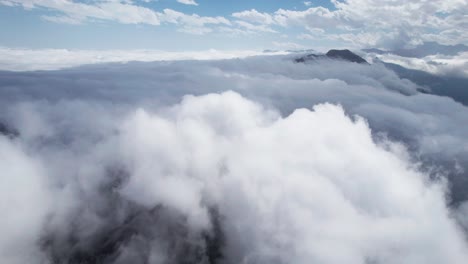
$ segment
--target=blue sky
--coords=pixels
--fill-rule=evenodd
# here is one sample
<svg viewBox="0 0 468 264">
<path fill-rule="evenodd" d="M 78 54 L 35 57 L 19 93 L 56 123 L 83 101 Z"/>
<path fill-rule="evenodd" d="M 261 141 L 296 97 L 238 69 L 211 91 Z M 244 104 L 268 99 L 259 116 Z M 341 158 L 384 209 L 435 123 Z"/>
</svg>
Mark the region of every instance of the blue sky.
<svg viewBox="0 0 468 264">
<path fill-rule="evenodd" d="M 391 48 L 416 45 L 425 41 L 436 41 L 445 44 L 466 43 L 466 22 L 462 15 L 468 11 L 465 1 L 449 0 L 418 1 L 388 0 L 343 0 L 339 1 L 319 0 L 308 1 L 264 0 L 241 0 L 231 1 L 209 0 L 160 0 L 156 1 L 126 0 L 0 0 L 0 46 L 18 48 L 114 49 L 155 49 L 172 51 L 217 49 L 221 50 L 272 49 L 297 49 L 331 47 L 346 47 L 355 48 L 372 47 Z"/>
</svg>

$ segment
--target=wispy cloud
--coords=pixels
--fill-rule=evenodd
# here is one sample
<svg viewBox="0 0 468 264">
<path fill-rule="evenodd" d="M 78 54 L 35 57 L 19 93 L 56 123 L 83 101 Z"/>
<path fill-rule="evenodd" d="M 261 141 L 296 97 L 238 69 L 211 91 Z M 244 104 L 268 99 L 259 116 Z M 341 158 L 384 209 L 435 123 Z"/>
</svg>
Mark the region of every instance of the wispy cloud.
<svg viewBox="0 0 468 264">
<path fill-rule="evenodd" d="M 177 0 L 177 2 L 188 5 L 193 5 L 198 6 L 198 2 L 197 4 L 195 0 Z"/>
</svg>

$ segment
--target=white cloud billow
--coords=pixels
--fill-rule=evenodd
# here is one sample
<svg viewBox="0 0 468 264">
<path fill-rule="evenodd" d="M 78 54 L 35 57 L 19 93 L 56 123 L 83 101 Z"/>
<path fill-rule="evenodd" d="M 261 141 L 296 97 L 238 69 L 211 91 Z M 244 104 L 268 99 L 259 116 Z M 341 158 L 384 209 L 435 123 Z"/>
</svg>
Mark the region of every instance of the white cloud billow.
<svg viewBox="0 0 468 264">
<path fill-rule="evenodd" d="M 370 259 L 381 263 L 407 262 L 412 263 L 438 263 L 445 261 L 461 264 L 466 257 L 466 245 L 452 220 L 447 217 L 443 185 L 431 183 L 405 160 L 398 145 L 386 150 L 374 144 L 369 129 L 363 120 L 351 121 L 338 106 L 326 105 L 315 106 L 314 111 L 298 110 L 284 119 L 233 93 L 219 95 L 208 95 L 200 98 L 188 97 L 167 116 L 159 116 L 139 111 L 127 126 L 122 148 L 126 150 L 125 159 L 136 168 L 135 175 L 124 192 L 138 201 L 145 197 L 143 203 L 156 204 L 159 198 L 152 198 L 155 194 L 164 193 L 165 182 L 175 180 L 185 192 L 173 200 L 183 199 L 180 209 L 190 216 L 203 217 L 195 222 L 205 222 L 205 212 L 191 203 L 200 204 L 206 195 L 209 203 L 215 203 L 226 220 L 227 255 L 233 264 L 245 261 L 259 263 L 283 262 L 308 263 L 313 259 L 323 263 L 362 263 Z"/>
<path fill-rule="evenodd" d="M 0 220 L 0 231 L 3 235 L 0 239 L 0 258 L 5 262 L 14 264 L 37 263 L 41 263 L 43 255 L 39 248 L 35 246 L 43 231 L 43 227 L 47 221 L 47 216 L 50 210 L 53 198 L 48 187 L 47 168 L 37 159 L 28 155 L 19 142 L 12 141 L 0 135 L 0 167 L 3 171 L 0 180 L 0 187 L 1 197 L 0 209 L 2 213 Z"/>
<path fill-rule="evenodd" d="M 13 203 L 2 203 L 0 209 L 8 215 L 0 220 L 0 228 L 7 236 L 0 240 L 0 257 L 16 264 L 31 263 L 31 258 L 63 262 L 86 261 L 79 257 L 108 255 L 101 263 L 181 263 L 178 257 L 204 263 L 198 257 L 218 247 L 225 263 L 376 263 L 380 264 L 401 263 L 417 264 L 464 263 L 468 257 L 466 237 L 466 184 L 461 179 L 466 176 L 468 153 L 467 137 L 468 108 L 448 98 L 418 93 L 418 85 L 400 77 L 380 64 L 364 65 L 324 59 L 305 64 L 293 62 L 295 55 L 226 60 L 141 62 L 83 66 L 55 71 L 21 72 L 0 71 L 0 122 L 18 132 L 18 136 L 0 136 L 0 169 L 6 172 L 0 200 Z M 215 246 L 206 238 L 215 237 Z M 23 223 L 20 229 L 15 223 Z"/>
<path fill-rule="evenodd" d="M 371 49 L 365 56 L 369 63 L 358 64 L 321 55 L 288 52 L 226 51 L 168 52 L 153 50 L 88 50 L 0 48 L 0 262 L 10 264 L 91 263 L 114 264 L 244 263 L 393 264 L 466 264 L 468 257 L 468 101 L 468 54 L 465 46 L 443 46 L 431 41 L 447 44 L 467 43 L 466 22 L 467 0 L 406 1 L 402 0 L 332 0 L 333 10 L 305 1 L 306 10 L 279 9 L 271 13 L 250 9 L 234 13 L 229 17 L 188 14 L 171 9 L 154 10 L 140 1 L 120 0 L 77 1 L 61 0 L 0 0 L 2 6 L 41 10 L 43 21 L 76 25 L 106 21 L 124 24 L 173 25 L 180 32 L 199 35 L 217 33 L 241 36 L 256 34 L 282 34 L 282 39 L 269 40 L 270 46 L 282 49 L 307 49 L 306 43 L 326 40 L 355 47 L 378 46 L 386 50 Z M 176 0 L 182 4 L 198 6 L 196 0 Z M 422 49 L 406 49 L 422 43 Z M 290 40 L 289 29 L 298 35 Z"/>
<path fill-rule="evenodd" d="M 464 263 L 468 255 L 466 242 L 445 204 L 445 188 L 443 182 L 432 182 L 411 163 L 402 147 L 389 142 L 375 143 L 366 122 L 360 118 L 350 119 L 338 105 L 316 105 L 312 111 L 300 109 L 283 118 L 276 111 L 267 109 L 232 92 L 195 97 L 189 95 L 178 105 L 155 112 L 143 110 L 131 111 L 122 118 L 114 117 L 111 129 L 116 129 L 117 133 L 109 134 L 88 149 L 91 134 L 106 128 L 94 122 L 83 127 L 86 136 L 67 149 L 56 148 L 53 144 L 38 149 L 22 140 L 15 145 L 6 138 L 1 137 L 3 154 L 23 162 L 22 169 L 7 174 L 14 179 L 28 181 L 28 185 L 8 183 L 9 188 L 28 197 L 19 196 L 20 201 L 32 209 L 25 215 L 22 210 L 11 210 L 8 203 L 1 209 L 17 222 L 28 222 L 28 240 L 21 245 L 22 249 L 37 250 L 33 239 L 39 239 L 38 226 L 45 221 L 48 210 L 46 199 L 73 202 L 75 206 L 55 207 L 52 220 L 72 212 L 87 196 L 104 195 L 96 191 L 108 178 L 103 172 L 110 166 L 121 166 L 129 176 L 126 184 L 116 191 L 128 199 L 147 208 L 162 205 L 187 217 L 190 232 L 202 232 L 211 228 L 208 213 L 208 207 L 216 207 L 223 218 L 222 226 L 225 237 L 224 256 L 228 263 L 250 262 L 261 263 L 280 262 L 309 263 L 313 260 L 323 263 L 364 263 L 369 260 L 378 263 Z M 80 216 L 82 230 L 76 236 L 92 233 L 95 224 L 105 220 L 90 208 Z M 161 259 L 168 258 L 161 250 L 161 243 L 156 239 L 149 244 L 149 249 Z M 22 236 L 14 235 L 8 244 L 0 244 L 3 254 L 11 254 L 8 245 L 22 242 Z M 66 217 L 61 220 L 53 220 L 48 228 L 62 228 L 66 234 L 69 225 L 60 226 L 60 221 L 72 221 Z M 21 145 L 36 154 L 24 161 L 23 154 L 17 154 Z M 63 184 L 49 184 L 39 173 L 51 177 L 50 181 Z M 1 192 L 2 200 L 11 199 L 9 192 Z M 63 126 L 66 131 L 54 131 L 55 135 L 74 132 Z M 85 103 L 72 111 L 80 111 L 89 106 Z M 34 192 L 24 192 L 27 186 L 33 187 Z M 98 119 L 104 114 L 97 111 L 94 116 Z M 60 197 L 69 195 L 70 190 L 73 196 L 65 200 Z M 47 123 L 52 130 L 62 128 Z M 31 179 L 37 179 L 34 185 L 29 185 Z M 123 252 L 134 250 L 123 246 Z M 2 171 L 11 166 L 4 163 Z M 15 263 L 31 263 L 26 260 Z"/>
</svg>

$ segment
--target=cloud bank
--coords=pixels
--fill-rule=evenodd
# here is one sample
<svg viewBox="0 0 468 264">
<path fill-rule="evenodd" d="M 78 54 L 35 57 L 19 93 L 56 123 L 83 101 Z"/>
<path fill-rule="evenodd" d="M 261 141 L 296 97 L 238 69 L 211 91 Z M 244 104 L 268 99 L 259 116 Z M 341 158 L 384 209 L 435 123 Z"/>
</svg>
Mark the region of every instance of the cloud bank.
<svg viewBox="0 0 468 264">
<path fill-rule="evenodd" d="M 272 52 L 264 52 L 252 50 L 224 51 L 212 49 L 207 51 L 179 52 L 174 52 L 155 50 L 80 50 L 58 49 L 24 49 L 0 47 L 0 70 L 17 71 L 54 70 L 89 64 L 94 64 L 115 62 L 124 63 L 132 61 L 144 61 L 148 62 L 155 61 L 196 60 L 209 60 L 222 59 L 243 58 L 251 56 L 273 54 Z M 287 54 L 288 53 L 279 51 L 274 54 Z"/>
<path fill-rule="evenodd" d="M 468 52 L 462 52 L 462 53 L 452 56 L 438 54 L 436 55 L 431 55 L 420 58 L 411 58 L 400 56 L 393 54 L 372 54 L 373 57 L 389 63 L 393 63 L 399 65 L 408 69 L 412 69 L 426 72 L 437 75 L 447 76 L 457 76 L 461 77 L 468 78 Z"/>
<path fill-rule="evenodd" d="M 7 236 L 0 240 L 0 255 L 10 263 L 341 263 L 464 263 L 468 256 L 465 227 L 468 148 L 466 143 L 468 108 L 449 98 L 420 93 L 418 84 L 400 78 L 381 64 L 365 65 L 325 59 L 303 64 L 294 62 L 294 55 L 211 61 L 134 62 L 123 64 L 92 65 L 55 71 L 21 72 L 0 71 L 0 119 L 4 131 L 18 131 L 0 136 L 0 169 L 4 171 L 1 210 L 8 213 L 0 221 L 0 228 Z"/>
</svg>

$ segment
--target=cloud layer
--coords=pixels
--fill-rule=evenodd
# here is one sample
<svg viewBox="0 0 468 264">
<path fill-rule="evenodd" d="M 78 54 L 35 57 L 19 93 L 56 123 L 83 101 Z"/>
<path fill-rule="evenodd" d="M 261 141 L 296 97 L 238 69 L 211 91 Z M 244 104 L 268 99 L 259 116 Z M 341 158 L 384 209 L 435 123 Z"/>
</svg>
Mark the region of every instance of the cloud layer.
<svg viewBox="0 0 468 264">
<path fill-rule="evenodd" d="M 252 50 L 224 51 L 216 50 L 198 51 L 174 52 L 154 50 L 82 50 L 54 49 L 20 49 L 0 47 L 0 70 L 15 71 L 54 70 L 89 64 L 109 63 L 111 62 L 126 63 L 132 61 L 144 61 L 148 62 L 155 61 L 197 60 L 211 60 L 222 59 L 243 58 L 256 55 L 287 54 L 287 52 L 264 52 Z"/>
<path fill-rule="evenodd" d="M 209 211 L 215 208 L 221 218 L 220 231 L 223 235 L 222 258 L 229 263 L 287 263 L 308 263 L 313 260 L 323 263 L 337 263 L 345 260 L 351 263 L 378 262 L 439 263 L 445 261 L 461 263 L 468 257 L 464 239 L 445 204 L 445 188 L 443 182 L 432 182 L 413 165 L 402 147 L 386 141 L 374 142 L 365 120 L 348 118 L 340 107 L 332 105 L 316 105 L 312 111 L 301 109 L 282 119 L 277 111 L 267 109 L 232 92 L 185 98 L 182 103 L 153 113 L 142 109 L 131 111 L 122 119 L 114 116 L 108 127 L 97 124 L 109 113 L 102 112 L 85 103 L 64 102 L 58 105 L 36 106 L 42 118 L 50 119 L 43 111 L 63 110 L 57 117 L 71 118 L 70 123 L 56 126 L 44 120 L 47 131 L 16 141 L 2 140 L 4 154 L 22 170 L 8 173 L 15 181 L 8 181 L 9 189 L 17 190 L 16 203 L 26 208 L 27 216 L 10 210 L 10 202 L 2 210 L 17 221 L 25 222 L 17 239 L 4 241 L 2 248 L 6 252 L 11 247 L 20 247 L 29 253 L 13 255 L 11 263 L 29 263 L 32 256 L 39 258 L 37 251 L 41 252 L 44 259 L 56 259 L 61 262 L 87 260 L 99 257 L 94 239 L 105 239 L 107 226 L 117 232 L 129 232 L 124 225 L 132 225 L 133 235 L 117 237 L 118 249 L 110 250 L 98 260 L 108 263 L 148 260 L 158 263 L 177 263 L 184 251 L 179 246 L 200 252 L 201 256 L 186 253 L 185 258 L 202 263 L 208 256 L 208 243 L 203 234 L 214 236 L 214 223 Z M 72 113 L 90 108 L 94 115 L 93 124 L 72 117 Z M 116 131 L 100 139 L 98 134 L 108 129 Z M 45 223 L 46 212 L 50 212 L 45 234 L 40 225 Z M 146 231 L 142 225 L 153 220 L 154 227 Z M 38 179 L 31 193 L 24 188 Z M 42 251 L 35 244 L 45 235 Z M 134 214 L 147 216 L 133 224 Z M 27 158 L 21 148 L 35 154 Z M 170 234 L 163 233 L 163 228 L 175 229 Z M 48 178 L 40 178 L 40 166 Z M 47 200 L 57 201 L 48 208 Z M 69 237 L 75 237 L 76 242 L 67 242 Z M 11 196 L 2 192 L 2 200 Z M 80 139 L 68 133 L 81 134 Z M 171 227 L 172 220 L 180 226 Z M 83 121 L 85 126 L 74 127 Z M 23 115 L 34 114 L 24 110 Z"/>
<path fill-rule="evenodd" d="M 418 92 L 419 86 L 400 77 L 380 64 L 363 65 L 331 60 L 320 60 L 306 64 L 293 63 L 295 55 L 212 61 L 182 61 L 93 65 L 55 71 L 23 72 L 0 72 L 0 120 L 5 130 L 18 131 L 0 137 L 0 168 L 4 172 L 1 210 L 7 214 L 0 221 L 0 228 L 5 235 L 0 241 L 0 255 L 10 263 L 182 263 L 311 263 L 464 263 L 468 256 L 465 228 L 468 148 L 466 142 L 468 109 L 451 99 Z"/>
</svg>

